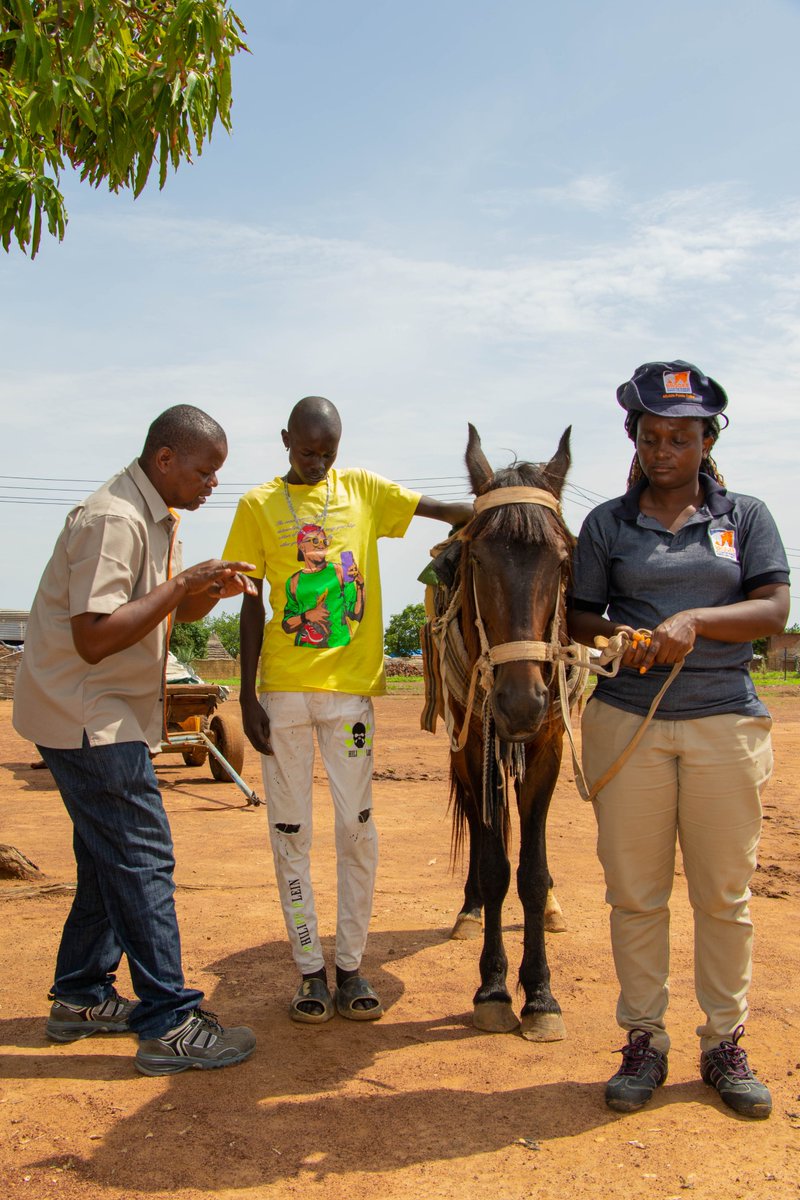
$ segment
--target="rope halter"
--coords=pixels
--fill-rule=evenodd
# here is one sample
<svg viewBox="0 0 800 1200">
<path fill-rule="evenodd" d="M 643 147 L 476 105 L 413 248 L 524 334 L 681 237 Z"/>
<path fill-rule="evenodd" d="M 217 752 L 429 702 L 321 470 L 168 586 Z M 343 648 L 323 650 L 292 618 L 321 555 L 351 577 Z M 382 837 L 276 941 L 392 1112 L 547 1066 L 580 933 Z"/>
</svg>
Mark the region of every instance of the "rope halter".
<svg viewBox="0 0 800 1200">
<path fill-rule="evenodd" d="M 490 646 L 481 614 L 475 581 L 473 576 L 473 596 L 475 608 L 475 622 L 479 637 L 481 652 L 473 666 L 463 725 L 453 748 L 460 751 L 466 745 L 478 678 L 485 693 L 487 705 L 494 686 L 494 667 L 508 663 L 526 661 L 541 663 L 559 663 L 563 657 L 559 639 L 560 630 L 558 604 L 553 615 L 550 641 L 519 640 Z M 551 492 L 538 488 L 521 486 L 494 489 L 475 498 L 474 505 L 475 516 L 494 508 L 518 504 L 530 504 L 546 508 L 560 516 L 561 507 L 558 499 Z M 458 534 L 464 541 L 464 532 L 469 529 L 469 524 Z"/>
<path fill-rule="evenodd" d="M 568 697 L 567 668 L 577 667 L 608 677 L 616 676 L 631 639 L 623 630 L 609 638 L 595 638 L 595 644 L 600 656 L 592 657 L 586 647 L 573 642 L 562 647 L 559 638 L 559 605 L 553 613 L 550 642 L 521 640 L 490 646 L 480 612 L 475 581 L 473 575 L 473 592 L 475 607 L 475 622 L 479 635 L 481 652 L 472 669 L 462 726 L 457 739 L 451 722 L 448 726 L 453 751 L 463 750 L 468 736 L 479 675 L 485 693 L 484 722 L 485 726 L 490 694 L 494 685 L 494 667 L 510 662 L 529 661 L 555 664 L 557 669 L 558 693 L 564 728 L 570 744 L 576 785 L 583 800 L 593 800 L 622 767 L 634 751 L 651 721 L 663 696 L 683 666 L 683 659 L 676 662 L 652 701 L 648 712 L 628 745 L 602 776 L 590 788 L 583 775 L 572 730 Z M 561 517 L 561 506 L 557 498 L 547 490 L 531 487 L 511 487 L 491 490 L 474 499 L 475 516 L 494 508 L 514 504 L 532 504 L 549 509 Z M 462 592 L 458 586 L 444 617 L 436 624 L 443 651 L 448 622 L 454 617 Z M 464 540 L 471 521 L 456 536 Z M 484 729 L 484 756 L 489 752 Z M 484 788 L 484 812 L 486 808 L 486 792 Z M 639 630 L 646 636 L 651 631 Z"/>
</svg>

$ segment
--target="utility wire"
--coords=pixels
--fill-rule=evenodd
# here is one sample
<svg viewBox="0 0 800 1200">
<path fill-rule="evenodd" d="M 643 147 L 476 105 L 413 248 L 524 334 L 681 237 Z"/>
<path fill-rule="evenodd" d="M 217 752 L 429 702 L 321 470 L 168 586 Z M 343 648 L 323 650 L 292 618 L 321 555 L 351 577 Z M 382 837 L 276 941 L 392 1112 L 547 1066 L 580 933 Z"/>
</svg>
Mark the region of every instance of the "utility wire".
<svg viewBox="0 0 800 1200">
<path fill-rule="evenodd" d="M 0 485 L 0 504 L 14 504 L 20 506 L 73 506 L 86 494 L 84 488 L 103 484 L 103 480 L 82 478 L 0 474 Z M 400 478 L 396 482 L 447 502 L 468 500 L 471 494 L 462 475 Z M 220 511 L 234 510 L 241 494 L 252 489 L 253 484 L 226 482 L 225 487 L 216 489 L 205 506 Z M 588 511 L 609 498 L 593 489 L 569 481 L 565 483 L 564 498 L 573 506 Z M 785 546 L 787 554 L 791 559 L 800 558 L 800 547 Z"/>
</svg>

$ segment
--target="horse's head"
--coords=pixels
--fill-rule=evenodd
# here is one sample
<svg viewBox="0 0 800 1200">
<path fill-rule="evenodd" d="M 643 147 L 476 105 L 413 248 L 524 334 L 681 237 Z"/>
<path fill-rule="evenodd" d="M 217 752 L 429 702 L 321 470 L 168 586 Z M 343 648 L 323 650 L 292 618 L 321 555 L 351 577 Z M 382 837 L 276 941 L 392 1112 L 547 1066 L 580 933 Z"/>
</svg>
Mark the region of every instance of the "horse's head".
<svg viewBox="0 0 800 1200">
<path fill-rule="evenodd" d="M 481 621 L 489 647 L 524 642 L 552 642 L 559 637 L 558 623 L 563 622 L 563 587 L 569 568 L 573 539 L 563 521 L 557 503 L 547 508 L 547 496 L 540 503 L 503 501 L 502 490 L 510 488 L 537 489 L 558 501 L 570 463 L 570 427 L 564 431 L 553 459 L 543 465 L 517 461 L 495 473 L 485 457 L 477 430 L 470 424 L 466 463 L 475 497 L 492 496 L 484 509 L 478 503 L 476 514 L 464 531 L 465 553 L 462 568 L 465 643 L 471 656 L 481 654 L 480 630 L 475 621 Z M 549 687 L 555 676 L 555 665 L 525 658 L 495 664 L 491 702 L 498 736 L 506 742 L 526 742 L 535 735 L 548 715 L 550 698 Z M 515 493 L 521 498 L 537 500 L 535 494 Z"/>
</svg>

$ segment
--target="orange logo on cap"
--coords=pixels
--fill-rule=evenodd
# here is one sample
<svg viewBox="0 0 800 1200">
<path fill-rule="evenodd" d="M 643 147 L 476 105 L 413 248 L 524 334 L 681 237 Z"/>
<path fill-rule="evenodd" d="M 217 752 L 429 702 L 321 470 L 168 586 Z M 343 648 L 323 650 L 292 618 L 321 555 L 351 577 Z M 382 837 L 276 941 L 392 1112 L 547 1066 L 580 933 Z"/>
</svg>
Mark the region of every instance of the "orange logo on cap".
<svg viewBox="0 0 800 1200">
<path fill-rule="evenodd" d="M 690 371 L 680 371 L 682 372 L 664 373 L 664 389 L 666 394 L 691 394 Z"/>
</svg>

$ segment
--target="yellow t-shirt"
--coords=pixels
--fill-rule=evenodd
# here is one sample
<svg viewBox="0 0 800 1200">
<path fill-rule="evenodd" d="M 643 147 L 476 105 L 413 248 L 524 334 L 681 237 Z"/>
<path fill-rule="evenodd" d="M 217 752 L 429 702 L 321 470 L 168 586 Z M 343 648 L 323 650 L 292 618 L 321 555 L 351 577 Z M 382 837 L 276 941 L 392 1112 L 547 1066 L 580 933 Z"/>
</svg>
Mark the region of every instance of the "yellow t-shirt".
<svg viewBox="0 0 800 1200">
<path fill-rule="evenodd" d="M 270 613 L 260 656 L 260 691 L 333 691 L 374 696 L 385 692 L 382 609 L 377 540 L 381 537 L 403 537 L 421 496 L 360 468 L 328 471 L 329 499 L 325 480 L 316 486 L 287 485 L 291 504 L 287 503 L 284 481 L 279 477 L 246 493 L 239 502 L 224 551 L 224 558 L 255 563 L 254 577 L 268 580 Z"/>
</svg>

